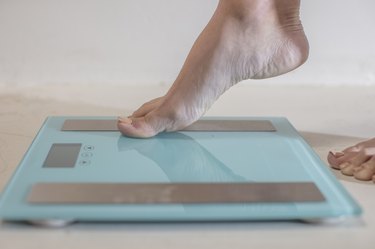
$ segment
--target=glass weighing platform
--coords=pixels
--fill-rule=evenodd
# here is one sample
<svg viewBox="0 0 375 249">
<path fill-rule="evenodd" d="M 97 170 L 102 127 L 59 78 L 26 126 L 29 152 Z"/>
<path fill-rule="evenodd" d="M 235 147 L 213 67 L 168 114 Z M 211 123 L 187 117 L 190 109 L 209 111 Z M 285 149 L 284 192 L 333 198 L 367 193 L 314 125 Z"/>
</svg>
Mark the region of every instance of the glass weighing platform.
<svg viewBox="0 0 375 249">
<path fill-rule="evenodd" d="M 153 138 L 143 139 L 125 137 L 117 130 L 116 117 L 48 117 L 0 197 L 0 218 L 7 221 L 28 221 L 36 224 L 59 226 L 75 221 L 112 222 L 231 221 L 288 220 L 326 220 L 331 218 L 352 217 L 361 214 L 360 208 L 311 148 L 302 138 L 285 117 L 205 118 L 178 132 L 162 133 Z"/>
</svg>

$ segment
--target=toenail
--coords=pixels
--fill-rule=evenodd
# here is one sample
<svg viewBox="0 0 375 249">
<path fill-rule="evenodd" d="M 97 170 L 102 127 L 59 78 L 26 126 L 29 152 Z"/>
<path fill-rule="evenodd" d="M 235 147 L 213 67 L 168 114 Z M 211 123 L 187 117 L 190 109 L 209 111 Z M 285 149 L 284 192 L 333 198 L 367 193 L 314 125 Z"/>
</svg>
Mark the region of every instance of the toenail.
<svg viewBox="0 0 375 249">
<path fill-rule="evenodd" d="M 119 116 L 118 119 L 119 122 L 125 124 L 132 124 L 132 119 L 131 119 L 127 117 L 123 117 Z"/>
<path fill-rule="evenodd" d="M 344 155 L 346 155 L 342 152 L 335 152 L 329 151 L 329 154 L 334 157 L 336 157 L 334 158 L 340 157 Z"/>
<path fill-rule="evenodd" d="M 341 152 L 335 152 L 334 155 L 336 157 L 340 157 L 345 155 L 345 153 Z"/>
</svg>

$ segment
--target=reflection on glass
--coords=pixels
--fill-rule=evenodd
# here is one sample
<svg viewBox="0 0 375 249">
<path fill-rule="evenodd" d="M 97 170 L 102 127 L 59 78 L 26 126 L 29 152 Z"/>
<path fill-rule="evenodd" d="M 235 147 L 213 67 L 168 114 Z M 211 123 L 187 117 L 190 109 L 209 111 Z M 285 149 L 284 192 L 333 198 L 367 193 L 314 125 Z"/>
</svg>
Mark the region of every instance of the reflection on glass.
<svg viewBox="0 0 375 249">
<path fill-rule="evenodd" d="M 248 181 L 243 177 L 236 174 L 201 145 L 192 138 L 184 134 L 175 132 L 176 133 L 162 133 L 155 137 L 146 139 L 134 139 L 121 136 L 118 140 L 118 147 L 119 151 L 136 150 L 142 155 L 150 159 L 158 165 L 165 173 L 171 182 L 229 182 Z"/>
</svg>

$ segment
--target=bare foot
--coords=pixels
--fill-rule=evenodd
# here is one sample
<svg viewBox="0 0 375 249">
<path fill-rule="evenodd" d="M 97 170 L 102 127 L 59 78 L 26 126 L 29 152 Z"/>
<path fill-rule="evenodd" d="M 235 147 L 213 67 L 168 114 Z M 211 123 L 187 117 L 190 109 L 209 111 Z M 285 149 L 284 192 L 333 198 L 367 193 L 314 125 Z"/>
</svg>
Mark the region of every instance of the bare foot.
<svg viewBox="0 0 375 249">
<path fill-rule="evenodd" d="M 354 176 L 358 180 L 368 181 L 372 179 L 375 183 L 375 138 L 362 142 L 354 146 L 348 148 L 341 152 L 335 152 L 337 153 L 330 152 L 328 156 L 328 161 L 331 166 L 336 169 L 341 170 L 342 174 L 350 176 Z"/>
<path fill-rule="evenodd" d="M 153 100 L 144 104 L 128 118 L 119 119 L 118 125 L 121 132 L 126 136 L 139 137 L 151 137 L 162 131 L 176 131 L 189 125 L 201 117 L 215 101 L 229 88 L 238 82 L 247 79 L 260 79 L 277 76 L 293 70 L 305 62 L 308 56 L 308 42 L 299 18 L 299 0 L 245 0 L 229 1 L 221 0 L 213 16 L 194 44 L 176 80 L 165 96 Z"/>
</svg>

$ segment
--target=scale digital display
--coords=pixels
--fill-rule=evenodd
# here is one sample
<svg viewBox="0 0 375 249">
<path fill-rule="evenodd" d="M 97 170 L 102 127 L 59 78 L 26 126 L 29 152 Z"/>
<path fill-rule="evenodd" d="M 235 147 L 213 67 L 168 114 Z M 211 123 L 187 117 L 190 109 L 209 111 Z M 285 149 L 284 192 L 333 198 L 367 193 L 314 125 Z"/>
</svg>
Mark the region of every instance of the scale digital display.
<svg viewBox="0 0 375 249">
<path fill-rule="evenodd" d="M 75 167 L 76 162 L 82 145 L 81 143 L 54 143 L 51 147 L 51 148 L 44 162 L 43 167 L 48 168 L 71 168 Z"/>
</svg>

